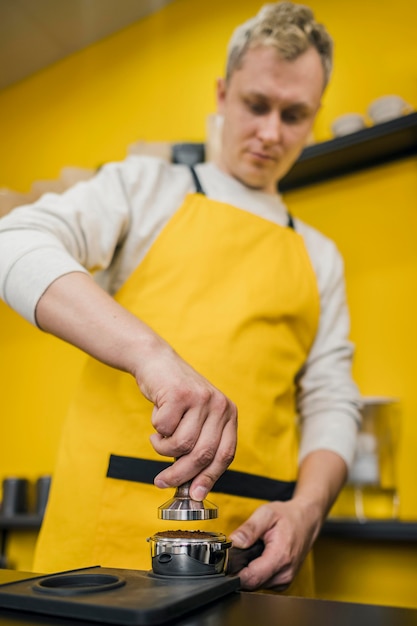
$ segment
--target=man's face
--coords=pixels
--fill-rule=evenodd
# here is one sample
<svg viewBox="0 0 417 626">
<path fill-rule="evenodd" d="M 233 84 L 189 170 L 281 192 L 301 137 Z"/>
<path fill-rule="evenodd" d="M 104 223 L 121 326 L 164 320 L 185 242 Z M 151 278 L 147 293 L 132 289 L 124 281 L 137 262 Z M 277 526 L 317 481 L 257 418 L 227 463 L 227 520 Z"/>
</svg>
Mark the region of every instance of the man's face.
<svg viewBox="0 0 417 626">
<path fill-rule="evenodd" d="M 310 48 L 294 61 L 287 61 L 280 58 L 273 47 L 258 47 L 247 51 L 241 67 L 235 70 L 226 86 L 224 80 L 219 80 L 217 92 L 218 110 L 224 117 L 222 151 L 218 163 L 221 169 L 249 187 L 269 193 L 277 193 L 277 183 L 291 167 L 304 147 L 320 105 L 324 81 L 324 74 L 319 54 L 314 48 Z"/>
</svg>

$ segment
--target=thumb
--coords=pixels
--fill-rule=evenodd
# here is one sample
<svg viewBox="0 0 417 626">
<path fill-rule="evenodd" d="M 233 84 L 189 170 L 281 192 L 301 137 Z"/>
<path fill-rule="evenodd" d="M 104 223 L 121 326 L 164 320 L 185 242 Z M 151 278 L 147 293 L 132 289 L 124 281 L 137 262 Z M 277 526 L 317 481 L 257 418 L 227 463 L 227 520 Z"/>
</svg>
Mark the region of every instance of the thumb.
<svg viewBox="0 0 417 626">
<path fill-rule="evenodd" d="M 273 522 L 273 516 L 272 512 L 268 506 L 263 505 L 256 510 L 247 520 L 229 535 L 234 547 L 244 549 L 248 548 L 264 535 L 271 526 Z"/>
<path fill-rule="evenodd" d="M 230 539 L 233 543 L 233 547 L 244 549 L 248 548 L 255 543 L 258 538 L 259 538 L 261 533 L 257 532 L 256 528 L 251 522 L 251 520 L 249 520 L 243 524 L 230 534 Z"/>
</svg>

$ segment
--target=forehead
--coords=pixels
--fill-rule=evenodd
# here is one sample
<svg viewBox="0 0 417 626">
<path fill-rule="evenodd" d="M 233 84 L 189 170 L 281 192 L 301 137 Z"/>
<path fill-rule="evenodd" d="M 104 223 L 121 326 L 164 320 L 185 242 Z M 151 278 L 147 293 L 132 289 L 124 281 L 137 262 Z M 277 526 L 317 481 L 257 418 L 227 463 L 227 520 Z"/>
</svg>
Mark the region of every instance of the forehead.
<svg viewBox="0 0 417 626">
<path fill-rule="evenodd" d="M 319 102 L 323 91 L 324 81 L 324 71 L 320 57 L 315 48 L 311 47 L 294 60 L 283 59 L 274 47 L 259 46 L 250 49 L 245 53 L 241 64 L 231 75 L 229 85 L 230 89 L 248 93 L 254 92 L 269 98 L 284 100 L 297 100 Z"/>
</svg>

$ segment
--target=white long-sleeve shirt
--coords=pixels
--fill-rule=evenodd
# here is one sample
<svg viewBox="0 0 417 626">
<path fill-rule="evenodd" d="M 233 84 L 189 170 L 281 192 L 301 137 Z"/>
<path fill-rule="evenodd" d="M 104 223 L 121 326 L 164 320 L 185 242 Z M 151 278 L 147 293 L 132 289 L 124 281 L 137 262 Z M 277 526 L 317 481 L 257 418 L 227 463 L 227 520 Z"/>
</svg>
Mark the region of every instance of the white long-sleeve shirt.
<svg viewBox="0 0 417 626">
<path fill-rule="evenodd" d="M 180 206 L 186 194 L 196 190 L 188 167 L 181 165 L 173 165 L 157 158 L 132 156 L 122 162 L 108 164 L 90 181 L 77 184 L 62 195 L 46 194 L 32 205 L 19 207 L 0 220 L 0 297 L 30 322 L 35 324 L 35 309 L 40 298 L 51 283 L 62 275 L 76 271 L 91 272 L 99 284 L 112 295 L 117 291 L 140 262 L 164 226 Z M 349 316 L 346 303 L 343 262 L 334 242 L 296 218 L 295 229 L 304 239 L 317 279 L 320 298 L 320 320 L 317 334 L 307 361 L 297 377 L 297 405 L 301 426 L 300 461 L 311 451 L 325 449 L 337 452 L 350 466 L 354 455 L 360 403 L 358 390 L 351 377 L 352 345 L 349 340 Z M 287 210 L 280 197 L 250 189 L 221 171 L 211 163 L 197 165 L 196 171 L 207 197 L 232 205 L 284 226 L 288 223 Z"/>
</svg>

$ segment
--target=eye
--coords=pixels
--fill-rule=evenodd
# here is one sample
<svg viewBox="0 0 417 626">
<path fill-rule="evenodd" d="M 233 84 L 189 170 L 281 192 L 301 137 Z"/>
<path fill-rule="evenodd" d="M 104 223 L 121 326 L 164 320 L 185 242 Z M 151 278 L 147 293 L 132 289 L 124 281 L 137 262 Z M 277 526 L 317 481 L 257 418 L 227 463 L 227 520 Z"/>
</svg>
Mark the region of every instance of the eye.
<svg viewBox="0 0 417 626">
<path fill-rule="evenodd" d="M 289 109 L 283 111 L 281 116 L 283 121 L 288 124 L 295 124 L 303 122 L 308 116 L 308 113 L 304 109 L 300 109 Z"/>
<path fill-rule="evenodd" d="M 269 106 L 266 102 L 258 100 L 245 100 L 245 105 L 250 112 L 255 115 L 264 115 L 268 113 L 269 111 Z"/>
</svg>

